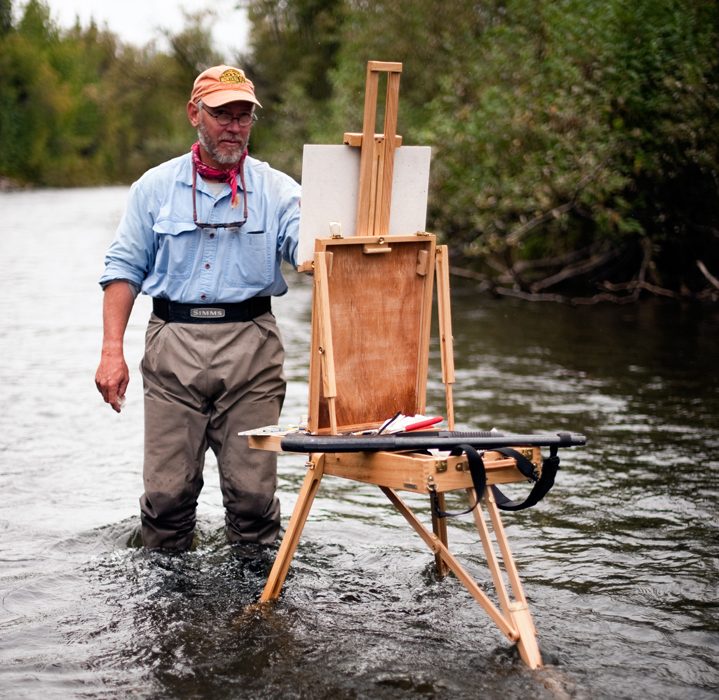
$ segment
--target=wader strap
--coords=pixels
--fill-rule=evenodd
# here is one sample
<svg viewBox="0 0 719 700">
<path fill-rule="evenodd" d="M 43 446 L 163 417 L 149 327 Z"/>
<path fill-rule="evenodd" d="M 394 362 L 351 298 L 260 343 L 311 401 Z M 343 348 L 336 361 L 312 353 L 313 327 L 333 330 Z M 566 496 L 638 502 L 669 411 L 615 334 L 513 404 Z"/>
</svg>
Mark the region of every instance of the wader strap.
<svg viewBox="0 0 719 700">
<path fill-rule="evenodd" d="M 520 453 L 510 448 L 503 448 L 495 450 L 507 456 L 512 457 L 516 460 L 518 469 L 528 478 L 536 482 L 527 497 L 524 501 L 513 501 L 506 497 L 494 484 L 491 487 L 498 509 L 509 511 L 519 511 L 535 505 L 547 494 L 554 484 L 556 474 L 559 467 L 558 447 L 553 445 L 550 449 L 550 456 L 543 460 L 541 476 L 537 479 L 532 463 Z"/>
<path fill-rule="evenodd" d="M 431 507 L 436 516 L 441 518 L 446 517 L 453 517 L 469 513 L 475 508 L 477 504 L 483 496 L 486 486 L 486 473 L 483 460 L 481 454 L 473 447 L 467 444 L 463 444 L 456 447 L 450 452 L 450 456 L 455 456 L 466 453 L 470 472 L 476 496 L 475 504 L 466 510 L 456 513 L 452 513 L 440 510 L 436 491 L 430 491 Z"/>
</svg>

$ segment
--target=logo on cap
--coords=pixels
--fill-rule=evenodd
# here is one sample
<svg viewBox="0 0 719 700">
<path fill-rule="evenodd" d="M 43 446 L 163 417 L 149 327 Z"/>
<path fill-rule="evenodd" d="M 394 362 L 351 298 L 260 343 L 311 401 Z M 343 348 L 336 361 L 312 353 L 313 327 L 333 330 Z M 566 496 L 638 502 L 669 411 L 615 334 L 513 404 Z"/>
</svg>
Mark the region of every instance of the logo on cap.
<svg viewBox="0 0 719 700">
<path fill-rule="evenodd" d="M 219 77 L 219 81 L 225 83 L 239 84 L 247 82 L 247 80 L 243 71 L 238 69 L 233 68 L 229 68 L 221 73 Z"/>
</svg>

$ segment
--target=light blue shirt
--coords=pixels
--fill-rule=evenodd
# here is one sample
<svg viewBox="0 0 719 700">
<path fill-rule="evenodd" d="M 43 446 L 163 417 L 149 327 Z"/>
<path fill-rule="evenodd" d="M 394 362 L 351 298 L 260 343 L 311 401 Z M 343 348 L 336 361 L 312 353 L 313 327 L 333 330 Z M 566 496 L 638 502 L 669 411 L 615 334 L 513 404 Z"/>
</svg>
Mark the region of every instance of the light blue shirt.
<svg viewBox="0 0 719 700">
<path fill-rule="evenodd" d="M 126 280 L 147 295 L 184 303 L 225 303 L 238 302 L 256 296 L 282 295 L 288 290 L 280 269 L 282 259 L 296 266 L 300 211 L 300 186 L 290 177 L 249 156 L 245 158 L 244 169 L 248 206 L 248 220 L 241 228 L 200 229 L 193 221 L 191 155 L 187 153 L 149 170 L 131 187 L 128 205 L 105 259 L 105 269 L 99 283 L 104 287 L 112 281 Z M 244 216 L 243 191 L 238 182 L 238 206 L 230 206 L 231 190 L 227 183 L 215 189 L 198 175 L 196 197 L 198 222 L 227 223 L 241 221 Z"/>
</svg>

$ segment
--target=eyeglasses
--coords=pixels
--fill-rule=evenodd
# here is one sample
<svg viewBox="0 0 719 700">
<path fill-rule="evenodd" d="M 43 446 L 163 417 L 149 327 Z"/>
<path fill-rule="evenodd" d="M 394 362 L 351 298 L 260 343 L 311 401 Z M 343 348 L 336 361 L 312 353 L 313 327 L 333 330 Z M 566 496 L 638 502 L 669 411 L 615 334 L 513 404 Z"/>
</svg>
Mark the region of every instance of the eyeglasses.
<svg viewBox="0 0 719 700">
<path fill-rule="evenodd" d="M 244 112 L 235 117 L 224 110 L 217 113 L 213 112 L 200 102 L 198 106 L 206 112 L 206 113 L 217 121 L 219 125 L 224 127 L 229 126 L 232 122 L 236 121 L 240 127 L 246 127 L 257 121 L 258 117 L 254 112 Z"/>
<path fill-rule="evenodd" d="M 200 229 L 210 229 L 214 231 L 221 229 L 226 229 L 231 232 L 236 231 L 238 232 L 246 222 L 246 218 L 243 221 L 226 223 L 206 223 L 198 221 L 193 222 Z"/>
</svg>

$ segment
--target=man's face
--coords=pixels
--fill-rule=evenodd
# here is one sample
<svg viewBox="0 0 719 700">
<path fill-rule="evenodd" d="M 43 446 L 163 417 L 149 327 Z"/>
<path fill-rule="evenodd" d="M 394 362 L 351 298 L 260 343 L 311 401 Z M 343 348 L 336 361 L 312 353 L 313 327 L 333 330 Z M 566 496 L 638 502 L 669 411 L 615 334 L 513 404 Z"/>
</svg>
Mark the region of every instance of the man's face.
<svg viewBox="0 0 719 700">
<path fill-rule="evenodd" d="M 200 144 L 203 151 L 203 161 L 215 167 L 226 168 L 238 163 L 248 143 L 253 121 L 246 115 L 252 115 L 254 107 L 252 103 L 244 101 L 239 101 L 226 104 L 216 108 L 205 106 L 199 108 L 191 102 L 188 106 L 188 116 L 192 125 L 196 127 Z M 220 120 L 225 121 L 228 117 L 234 118 L 226 125 L 221 125 Z M 239 120 L 246 120 L 250 119 L 246 125 L 242 125 Z"/>
</svg>

